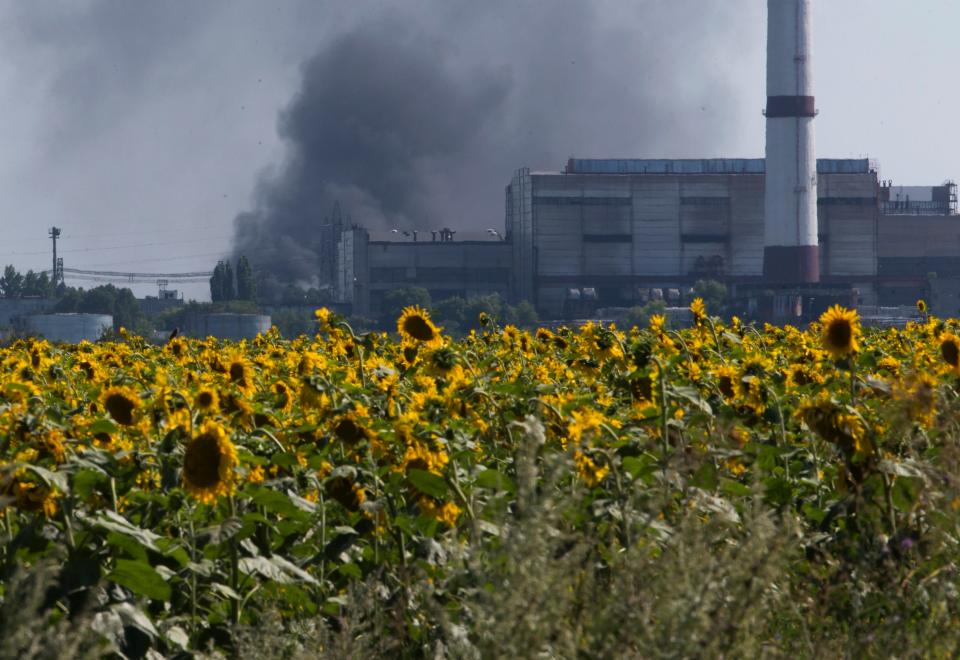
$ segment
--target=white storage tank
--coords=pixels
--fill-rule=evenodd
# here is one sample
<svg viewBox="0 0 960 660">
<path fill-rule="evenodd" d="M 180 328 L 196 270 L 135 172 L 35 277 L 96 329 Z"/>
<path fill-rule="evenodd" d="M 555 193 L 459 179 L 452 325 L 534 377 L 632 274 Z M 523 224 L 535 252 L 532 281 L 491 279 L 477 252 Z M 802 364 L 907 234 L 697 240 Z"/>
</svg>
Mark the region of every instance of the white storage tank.
<svg viewBox="0 0 960 660">
<path fill-rule="evenodd" d="M 222 339 L 238 340 L 245 339 L 251 339 L 270 330 L 272 321 L 270 315 L 230 313 L 214 313 L 212 314 L 193 314 L 188 316 L 182 329 L 185 334 L 192 337 L 203 338 L 210 336 Z"/>
<path fill-rule="evenodd" d="M 113 328 L 113 319 L 112 315 L 74 313 L 59 313 L 55 314 L 43 314 L 27 316 L 26 327 L 28 332 L 39 335 L 52 342 L 77 343 L 85 340 L 90 341 L 96 341 Z"/>
</svg>

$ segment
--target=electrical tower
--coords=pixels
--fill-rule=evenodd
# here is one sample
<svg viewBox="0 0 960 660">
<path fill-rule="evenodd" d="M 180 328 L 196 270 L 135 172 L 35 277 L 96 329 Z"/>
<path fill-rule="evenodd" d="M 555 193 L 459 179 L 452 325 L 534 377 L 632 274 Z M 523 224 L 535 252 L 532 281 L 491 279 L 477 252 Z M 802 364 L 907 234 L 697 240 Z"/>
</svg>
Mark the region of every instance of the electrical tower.
<svg viewBox="0 0 960 660">
<path fill-rule="evenodd" d="M 63 281 L 63 264 L 62 259 L 58 259 L 57 254 L 57 240 L 61 234 L 61 229 L 54 226 L 50 228 L 48 235 L 52 240 L 52 282 L 54 287 Z"/>
</svg>

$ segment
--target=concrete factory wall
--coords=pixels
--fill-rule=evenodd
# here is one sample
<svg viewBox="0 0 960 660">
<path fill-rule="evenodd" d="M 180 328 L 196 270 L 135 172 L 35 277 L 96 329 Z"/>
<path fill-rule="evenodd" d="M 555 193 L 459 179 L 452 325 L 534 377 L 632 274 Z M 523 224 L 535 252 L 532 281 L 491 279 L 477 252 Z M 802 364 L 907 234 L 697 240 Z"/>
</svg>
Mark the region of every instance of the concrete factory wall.
<svg viewBox="0 0 960 660">
<path fill-rule="evenodd" d="M 27 316 L 47 311 L 53 308 L 56 302 L 55 300 L 35 298 L 17 299 L 10 299 L 0 298 L 0 327 L 8 327 L 21 326 Z"/>
<path fill-rule="evenodd" d="M 496 293 L 505 298 L 509 297 L 512 259 L 510 244 L 502 241 L 472 241 L 366 242 L 356 241 L 353 252 L 354 313 L 366 316 L 376 316 L 380 311 L 381 302 L 386 292 L 399 287 L 421 287 L 427 289 L 435 301 L 455 296 L 470 297 Z M 362 231 L 352 230 L 355 240 Z"/>
<path fill-rule="evenodd" d="M 902 305 L 913 304 L 918 297 L 932 296 L 931 280 L 940 280 L 941 299 L 947 300 L 949 285 L 942 281 L 960 278 L 960 215 L 912 215 L 881 215 L 878 227 L 878 293 L 881 305 Z M 952 315 L 957 314 L 951 303 L 945 303 Z M 933 309 L 934 313 L 941 313 L 940 309 Z"/>
<path fill-rule="evenodd" d="M 764 238 L 764 176 L 751 161 L 600 161 L 600 166 L 619 171 L 622 165 L 649 164 L 654 173 L 534 173 L 519 169 L 506 192 L 507 230 L 513 244 L 514 296 L 532 300 L 546 316 L 559 315 L 575 289 L 594 289 L 601 305 L 632 305 L 651 287 L 684 287 L 703 277 L 736 282 L 756 281 L 762 274 Z M 821 270 L 824 280 L 856 285 L 866 303 L 874 303 L 873 286 L 877 271 L 878 180 L 864 160 L 843 168 L 844 160 L 820 162 L 818 211 L 821 236 Z M 577 161 L 567 169 L 592 166 L 591 161 Z M 726 162 L 735 171 L 721 172 Z"/>
<path fill-rule="evenodd" d="M 113 317 L 109 315 L 91 314 L 41 314 L 26 317 L 25 329 L 30 333 L 40 335 L 52 342 L 77 343 L 84 341 L 97 341 L 102 335 L 113 327 Z"/>
<path fill-rule="evenodd" d="M 181 329 L 185 335 L 198 338 L 215 337 L 221 339 L 237 340 L 254 338 L 259 334 L 265 333 L 271 328 L 271 317 L 266 315 L 252 314 L 218 313 L 214 314 L 188 314 Z"/>
</svg>

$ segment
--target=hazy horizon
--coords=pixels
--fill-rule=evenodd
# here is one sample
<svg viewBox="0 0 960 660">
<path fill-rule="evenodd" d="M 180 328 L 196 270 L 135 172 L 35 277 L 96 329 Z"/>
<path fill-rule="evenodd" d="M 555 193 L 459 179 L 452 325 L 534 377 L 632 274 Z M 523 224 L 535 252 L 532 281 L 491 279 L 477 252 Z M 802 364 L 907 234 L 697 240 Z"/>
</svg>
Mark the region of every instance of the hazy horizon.
<svg viewBox="0 0 960 660">
<path fill-rule="evenodd" d="M 285 257 L 302 248 L 301 267 L 311 259 L 309 216 L 338 197 L 357 221 L 412 226 L 503 227 L 503 188 L 517 167 L 560 170 L 567 157 L 762 157 L 763 151 L 765 4 L 762 0 L 649 0 L 628 6 L 619 2 L 387 2 L 280 2 L 138 3 L 93 0 L 55 3 L 0 3 L 0 91 L 3 101 L 0 214 L 7 239 L 0 251 L 0 263 L 41 270 L 49 266 L 48 226 L 62 227 L 61 253 L 68 266 L 127 271 L 204 271 L 233 250 L 235 219 L 243 213 L 291 235 L 274 253 Z M 952 126 L 955 91 L 948 83 L 957 50 L 949 30 L 960 21 L 960 6 L 941 0 L 915 3 L 814 0 L 814 29 L 817 149 L 819 157 L 870 157 L 880 161 L 881 177 L 902 185 L 932 185 L 959 176 Z M 424 97 L 396 82 L 396 71 L 415 70 Z M 208 298 L 206 284 L 185 287 L 188 297 Z M 156 294 L 154 285 L 136 285 L 137 295 Z"/>
</svg>

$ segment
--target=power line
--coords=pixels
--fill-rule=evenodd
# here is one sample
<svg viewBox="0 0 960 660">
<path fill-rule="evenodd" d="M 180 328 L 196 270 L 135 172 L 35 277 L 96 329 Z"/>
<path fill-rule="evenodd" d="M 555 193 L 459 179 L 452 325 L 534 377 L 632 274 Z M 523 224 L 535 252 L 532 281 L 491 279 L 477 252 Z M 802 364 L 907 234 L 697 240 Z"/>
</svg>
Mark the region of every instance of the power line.
<svg viewBox="0 0 960 660">
<path fill-rule="evenodd" d="M 70 253 L 78 253 L 95 252 L 128 249 L 146 247 L 163 246 L 194 243 L 205 240 L 221 240 L 231 238 L 228 236 L 211 236 L 209 237 L 199 237 L 187 240 L 178 241 L 156 242 L 126 245 L 108 246 L 102 246 L 85 248 L 63 249 L 58 250 L 59 254 Z M 35 251 L 23 252 L 13 251 L 11 252 L 0 253 L 0 256 L 32 256 L 45 254 L 49 254 L 49 251 Z M 65 236 L 60 236 L 62 241 Z"/>
<path fill-rule="evenodd" d="M 209 277 L 213 275 L 213 271 L 200 271 L 176 273 L 152 273 L 109 271 L 105 271 L 71 268 L 64 268 L 63 272 L 80 275 L 94 275 L 112 277 L 140 277 L 156 279 L 173 279 L 190 278 Z"/>
</svg>

